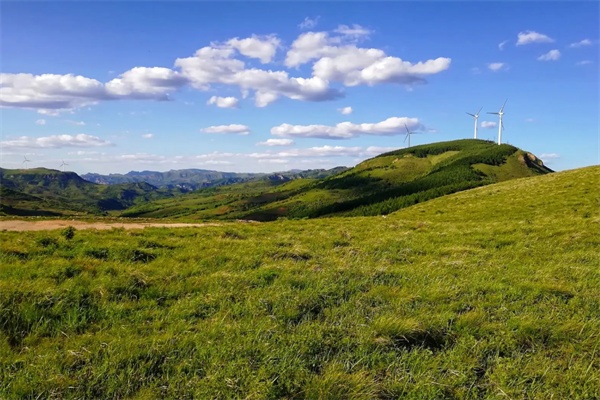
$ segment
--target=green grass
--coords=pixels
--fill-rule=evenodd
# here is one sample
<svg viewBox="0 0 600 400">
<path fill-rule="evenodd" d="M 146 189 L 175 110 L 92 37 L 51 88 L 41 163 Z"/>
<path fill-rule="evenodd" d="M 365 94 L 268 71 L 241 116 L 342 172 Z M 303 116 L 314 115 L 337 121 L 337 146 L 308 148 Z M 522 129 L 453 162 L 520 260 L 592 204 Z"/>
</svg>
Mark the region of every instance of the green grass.
<svg viewBox="0 0 600 400">
<path fill-rule="evenodd" d="M 600 166 L 508 181 L 432 200 L 384 217 L 335 218 L 255 224 L 226 223 L 217 227 L 171 229 L 153 228 L 142 231 L 76 231 L 70 240 L 66 232 L 0 232 L 0 398 L 123 398 L 374 399 L 506 398 L 519 399 L 591 399 L 600 397 L 600 335 L 599 202 Z"/>
</svg>

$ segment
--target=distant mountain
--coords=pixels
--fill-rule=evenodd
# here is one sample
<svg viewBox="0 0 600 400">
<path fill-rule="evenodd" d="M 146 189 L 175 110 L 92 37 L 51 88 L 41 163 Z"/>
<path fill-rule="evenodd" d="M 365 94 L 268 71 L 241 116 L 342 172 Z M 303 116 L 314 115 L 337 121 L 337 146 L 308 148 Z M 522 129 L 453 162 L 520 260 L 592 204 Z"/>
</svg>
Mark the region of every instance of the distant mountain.
<svg viewBox="0 0 600 400">
<path fill-rule="evenodd" d="M 205 189 L 173 199 L 165 199 L 132 207 L 124 212 L 122 216 L 149 217 L 181 217 L 197 219 L 248 219 L 266 221 L 281 217 L 310 218 L 325 216 L 353 216 L 386 214 L 411 205 L 448 194 L 501 181 L 553 172 L 532 154 L 506 144 L 499 145 L 489 141 L 468 139 L 417 146 L 386 153 L 363 162 L 354 167 L 326 177 L 315 175 L 288 181 L 278 175 L 271 175 L 269 179 L 258 180 L 222 187 Z"/>
<path fill-rule="evenodd" d="M 145 182 L 152 185 L 160 188 L 177 189 L 184 191 L 192 191 L 203 188 L 228 185 L 265 177 L 269 177 L 273 179 L 290 180 L 312 176 L 325 177 L 346 168 L 338 166 L 335 170 L 326 170 L 320 169 L 303 171 L 299 170 L 286 171 L 273 174 L 257 173 L 242 173 L 222 172 L 210 170 L 196 169 L 171 170 L 166 172 L 150 171 L 132 171 L 125 174 L 114 174 L 104 175 L 93 173 L 84 174 L 81 177 L 87 181 L 99 184 L 108 185 L 127 183 Z"/>
<path fill-rule="evenodd" d="M 0 169 L 0 186 L 1 190 L 0 205 L 0 212 L 11 215 L 56 215 L 79 214 L 97 214 L 109 211 L 122 210 L 142 202 L 173 196 L 175 192 L 165 189 L 160 189 L 144 182 L 126 183 L 111 185 L 99 185 L 83 179 L 75 173 L 42 168 L 28 169 Z"/>
</svg>

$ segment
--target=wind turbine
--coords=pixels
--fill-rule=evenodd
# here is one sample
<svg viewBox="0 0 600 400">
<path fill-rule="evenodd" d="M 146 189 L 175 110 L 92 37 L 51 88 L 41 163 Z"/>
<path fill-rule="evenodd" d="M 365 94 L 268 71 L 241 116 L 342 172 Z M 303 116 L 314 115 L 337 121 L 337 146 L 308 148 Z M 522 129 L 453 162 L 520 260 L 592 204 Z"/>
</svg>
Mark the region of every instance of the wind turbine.
<svg viewBox="0 0 600 400">
<path fill-rule="evenodd" d="M 411 132 L 408 128 L 406 124 L 404 124 L 407 132 L 404 142 L 408 139 L 408 147 L 410 147 L 410 136 L 415 133 L 413 132 Z"/>
<path fill-rule="evenodd" d="M 472 114 L 467 112 L 467 114 L 473 117 L 474 117 L 475 124 L 474 127 L 474 139 L 477 139 L 478 121 L 479 114 L 483 107 L 482 106 L 476 114 Z"/>
<path fill-rule="evenodd" d="M 69 165 L 63 160 L 60 166 L 63 170 L 64 173 L 64 166 L 65 166 Z"/>
<path fill-rule="evenodd" d="M 28 157 L 24 156 L 24 160 L 22 164 L 25 164 L 25 168 L 27 167 L 27 163 L 32 161 L 26 158 Z"/>
<path fill-rule="evenodd" d="M 504 128 L 503 123 L 503 118 L 504 112 L 503 112 L 507 99 L 506 99 L 502 107 L 499 112 L 488 112 L 488 114 L 492 114 L 499 115 L 499 120 L 498 139 L 498 145 L 502 144 L 501 143 L 502 136 L 502 132 Z"/>
</svg>

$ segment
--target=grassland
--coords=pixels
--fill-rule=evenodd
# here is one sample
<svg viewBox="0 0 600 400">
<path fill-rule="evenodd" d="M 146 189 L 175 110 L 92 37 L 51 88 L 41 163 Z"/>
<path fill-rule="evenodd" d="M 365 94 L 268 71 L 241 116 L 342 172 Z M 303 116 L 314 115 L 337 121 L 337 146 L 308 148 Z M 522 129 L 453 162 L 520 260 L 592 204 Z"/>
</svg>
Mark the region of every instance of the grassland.
<svg viewBox="0 0 600 400">
<path fill-rule="evenodd" d="M 218 227 L 102 231 L 0 232 L 0 398 L 104 398 L 395 399 L 486 398 L 497 399 L 600 399 L 600 328 L 599 207 L 600 167 L 589 168 L 503 182 L 417 204 L 388 216 L 279 221 L 260 224 L 225 223 Z"/>
</svg>

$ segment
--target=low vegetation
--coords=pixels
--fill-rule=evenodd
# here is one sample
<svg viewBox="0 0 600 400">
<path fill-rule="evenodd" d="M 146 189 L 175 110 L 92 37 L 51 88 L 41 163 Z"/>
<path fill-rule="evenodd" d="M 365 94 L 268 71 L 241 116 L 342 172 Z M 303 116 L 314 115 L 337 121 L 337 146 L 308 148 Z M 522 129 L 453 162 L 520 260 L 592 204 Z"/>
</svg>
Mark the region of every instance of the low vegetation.
<svg viewBox="0 0 600 400">
<path fill-rule="evenodd" d="M 279 221 L 261 224 L 224 223 L 220 226 L 196 228 L 96 231 L 0 232 L 0 398 L 146 398 L 395 399 L 486 398 L 587 399 L 600 398 L 600 358 L 599 235 L 599 166 L 490 185 L 428 201 L 386 216 Z M 432 163 L 451 162 L 450 150 L 429 156 Z M 400 155 L 391 153 L 374 162 Z"/>
</svg>

